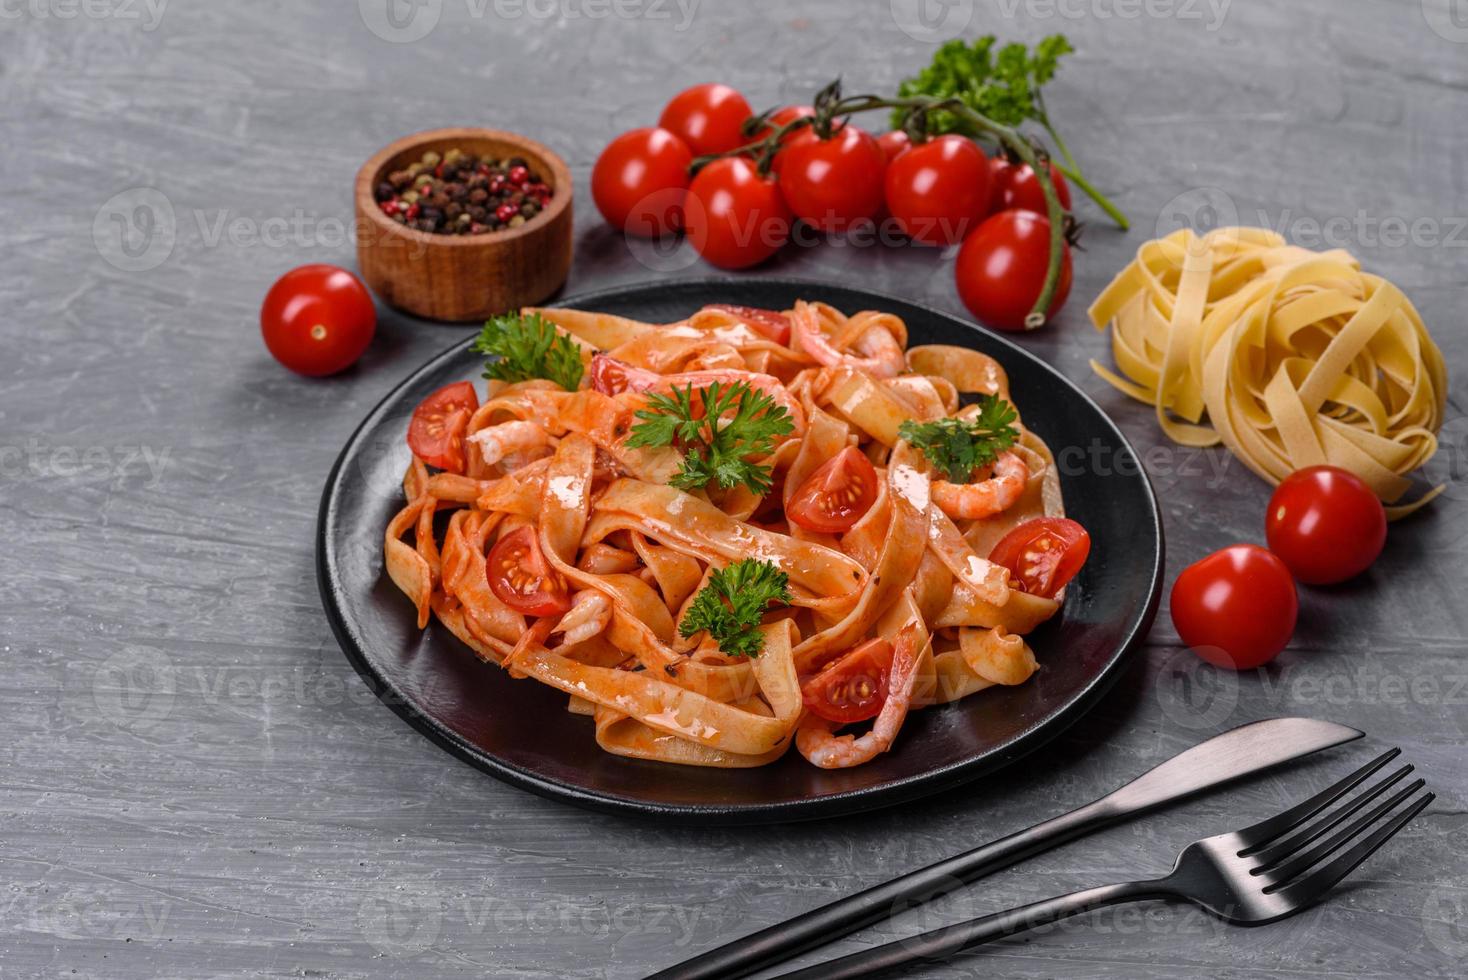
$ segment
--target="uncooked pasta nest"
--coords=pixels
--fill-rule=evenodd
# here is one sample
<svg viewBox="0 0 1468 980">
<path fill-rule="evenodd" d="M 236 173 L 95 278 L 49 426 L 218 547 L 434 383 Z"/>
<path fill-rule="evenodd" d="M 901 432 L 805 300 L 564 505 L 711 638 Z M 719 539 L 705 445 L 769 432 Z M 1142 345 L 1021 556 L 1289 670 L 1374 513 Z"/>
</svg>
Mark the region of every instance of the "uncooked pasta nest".
<svg viewBox="0 0 1468 980">
<path fill-rule="evenodd" d="M 1200 237 L 1187 228 L 1142 245 L 1135 260 L 1099 296 L 1088 312 L 1098 330 L 1111 326 L 1112 351 L 1119 374 L 1092 360 L 1092 369 L 1122 392 L 1154 406 L 1162 429 L 1177 443 L 1198 447 L 1223 443 L 1254 472 L 1274 484 L 1303 467 L 1327 464 L 1347 469 L 1368 482 L 1396 519 L 1424 505 L 1444 489 L 1439 487 L 1403 503 L 1413 483 L 1407 476 L 1434 455 L 1444 414 L 1447 378 L 1443 357 L 1410 301 L 1393 283 L 1361 271 L 1359 262 L 1344 249 L 1318 253 L 1287 244 L 1279 234 L 1260 228 L 1221 228 Z"/>
</svg>

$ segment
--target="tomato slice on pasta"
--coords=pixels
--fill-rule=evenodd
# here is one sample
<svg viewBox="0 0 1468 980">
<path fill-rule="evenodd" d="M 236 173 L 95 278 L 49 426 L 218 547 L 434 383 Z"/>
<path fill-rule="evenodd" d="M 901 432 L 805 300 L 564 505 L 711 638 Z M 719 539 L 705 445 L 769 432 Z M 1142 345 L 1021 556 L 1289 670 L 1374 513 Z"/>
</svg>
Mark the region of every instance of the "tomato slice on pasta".
<svg viewBox="0 0 1468 980">
<path fill-rule="evenodd" d="M 812 473 L 793 494 L 785 508 L 789 520 L 809 530 L 827 533 L 842 533 L 851 529 L 872 506 L 877 497 L 877 473 L 868 458 L 858 448 L 849 446 Z"/>
<path fill-rule="evenodd" d="M 713 304 L 706 308 L 725 313 L 743 322 L 766 338 L 782 345 L 789 345 L 791 333 L 791 323 L 786 314 L 771 310 L 753 307 L 724 304 Z"/>
<path fill-rule="evenodd" d="M 824 719 L 838 723 L 852 723 L 870 719 L 879 714 L 888 697 L 888 680 L 893 660 L 894 648 L 886 639 L 874 638 L 857 646 L 803 682 L 802 691 L 804 702 L 811 712 Z"/>
<path fill-rule="evenodd" d="M 439 389 L 431 394 L 418 405 L 412 416 L 407 437 L 409 448 L 427 465 L 455 473 L 463 473 L 466 465 L 464 439 L 470 419 L 479 406 L 477 392 L 471 382 L 458 382 Z"/>
<path fill-rule="evenodd" d="M 1044 517 L 1033 519 L 1015 527 L 996 544 L 990 555 L 990 561 L 1008 568 L 1014 577 L 1010 585 L 1017 585 L 1027 593 L 1046 598 L 1052 597 L 1072 579 L 1085 562 L 1090 550 L 1090 536 L 1079 523 L 1065 518 Z"/>
<path fill-rule="evenodd" d="M 506 605 L 518 612 L 535 617 L 558 615 L 568 611 L 571 605 L 566 583 L 550 566 L 540 546 L 538 536 L 532 527 L 524 526 L 501 538 L 490 551 L 486 563 L 486 573 L 491 591 Z"/>
</svg>

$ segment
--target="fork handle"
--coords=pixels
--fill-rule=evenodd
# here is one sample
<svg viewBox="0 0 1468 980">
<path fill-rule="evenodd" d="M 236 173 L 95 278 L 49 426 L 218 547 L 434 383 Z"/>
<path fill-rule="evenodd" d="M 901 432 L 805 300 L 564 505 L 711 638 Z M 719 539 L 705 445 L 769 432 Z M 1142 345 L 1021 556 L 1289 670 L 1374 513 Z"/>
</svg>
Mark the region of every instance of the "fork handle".
<svg viewBox="0 0 1468 980">
<path fill-rule="evenodd" d="M 1166 896 L 1169 892 L 1161 879 L 1099 886 L 962 922 L 775 977 L 771 980 L 849 980 L 874 976 L 906 965 L 931 962 L 948 958 L 982 944 L 1093 909 L 1133 901 Z"/>
</svg>

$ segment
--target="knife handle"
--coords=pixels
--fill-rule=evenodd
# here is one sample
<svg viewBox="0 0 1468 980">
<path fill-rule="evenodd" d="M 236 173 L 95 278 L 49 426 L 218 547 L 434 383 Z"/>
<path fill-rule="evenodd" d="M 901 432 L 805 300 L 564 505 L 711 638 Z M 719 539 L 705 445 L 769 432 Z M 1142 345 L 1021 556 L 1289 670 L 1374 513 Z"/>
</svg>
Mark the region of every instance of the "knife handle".
<svg viewBox="0 0 1468 980">
<path fill-rule="evenodd" d="M 966 884 L 1108 824 L 1123 815 L 1107 797 L 1034 826 L 898 878 L 880 884 L 719 947 L 650 976 L 646 980 L 734 980 L 774 963 L 826 944 L 939 895 L 961 883 Z"/>
</svg>

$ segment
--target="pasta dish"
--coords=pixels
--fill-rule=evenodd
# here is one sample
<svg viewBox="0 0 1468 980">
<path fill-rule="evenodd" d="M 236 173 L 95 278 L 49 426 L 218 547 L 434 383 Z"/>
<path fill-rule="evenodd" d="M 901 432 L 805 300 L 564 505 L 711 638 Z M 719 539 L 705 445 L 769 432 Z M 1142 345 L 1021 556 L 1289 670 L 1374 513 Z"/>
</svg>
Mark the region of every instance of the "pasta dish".
<svg viewBox="0 0 1468 980">
<path fill-rule="evenodd" d="M 859 766 L 891 748 L 910 712 L 1028 680 L 1039 667 L 1024 636 L 1055 615 L 1090 546 L 1084 528 L 1064 518 L 1058 478 L 1049 448 L 1022 423 L 1001 365 L 978 351 L 948 346 L 908 346 L 905 322 L 883 311 L 843 313 L 824 303 L 802 301 L 783 311 L 711 305 L 674 324 L 648 324 L 606 314 L 563 309 L 526 310 L 489 321 L 474 348 L 487 355 L 484 392 L 466 380 L 435 391 L 415 410 L 407 436 L 414 455 L 402 481 L 407 502 L 385 529 L 385 570 L 416 607 L 420 629 L 435 619 L 488 663 L 566 693 L 570 712 L 590 718 L 598 746 L 620 756 L 699 766 L 750 767 L 774 762 L 792 748 L 818 767 Z"/>
</svg>

